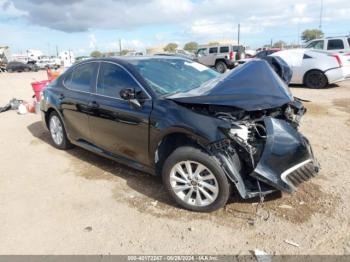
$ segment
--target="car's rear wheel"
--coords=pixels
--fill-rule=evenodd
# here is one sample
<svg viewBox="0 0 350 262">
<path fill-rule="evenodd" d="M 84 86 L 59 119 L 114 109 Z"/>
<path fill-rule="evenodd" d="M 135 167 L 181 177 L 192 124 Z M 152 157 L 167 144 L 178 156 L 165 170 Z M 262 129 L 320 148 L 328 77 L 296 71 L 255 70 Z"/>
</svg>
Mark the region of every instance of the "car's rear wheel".
<svg viewBox="0 0 350 262">
<path fill-rule="evenodd" d="M 218 61 L 215 66 L 216 71 L 218 71 L 220 73 L 225 73 L 227 69 L 227 67 L 226 63 L 222 61 Z"/>
<path fill-rule="evenodd" d="M 68 139 L 66 133 L 63 123 L 57 112 L 54 111 L 50 114 L 48 122 L 48 126 L 53 143 L 56 148 L 63 149 L 68 149 L 72 147 L 72 145 Z"/>
<path fill-rule="evenodd" d="M 319 89 L 324 88 L 327 86 L 328 82 L 327 78 L 323 72 L 316 70 L 311 70 L 306 74 L 304 83 L 307 87 L 312 88 Z"/>
<path fill-rule="evenodd" d="M 230 195 L 231 189 L 231 185 L 219 164 L 215 159 L 202 150 L 188 146 L 177 148 L 168 158 L 164 164 L 162 175 L 164 186 L 168 192 L 177 204 L 186 209 L 199 212 L 209 212 L 217 210 L 225 205 Z"/>
</svg>

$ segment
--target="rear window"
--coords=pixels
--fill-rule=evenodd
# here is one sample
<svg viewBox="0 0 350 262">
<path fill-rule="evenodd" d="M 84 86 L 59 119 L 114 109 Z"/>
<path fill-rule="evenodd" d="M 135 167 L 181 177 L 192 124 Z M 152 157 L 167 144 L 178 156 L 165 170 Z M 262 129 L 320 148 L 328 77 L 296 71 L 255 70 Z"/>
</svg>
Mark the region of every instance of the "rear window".
<svg viewBox="0 0 350 262">
<path fill-rule="evenodd" d="M 210 54 L 213 53 L 217 53 L 218 52 L 218 48 L 216 47 L 211 47 L 213 48 L 209 48 L 209 52 Z"/>
<path fill-rule="evenodd" d="M 223 46 L 225 47 L 220 47 L 220 53 L 228 53 L 229 51 L 229 47 L 227 46 Z"/>
<path fill-rule="evenodd" d="M 328 43 L 327 50 L 333 50 L 340 49 L 344 49 L 344 45 L 343 40 L 339 39 L 331 39 L 333 40 L 329 40 Z"/>
</svg>

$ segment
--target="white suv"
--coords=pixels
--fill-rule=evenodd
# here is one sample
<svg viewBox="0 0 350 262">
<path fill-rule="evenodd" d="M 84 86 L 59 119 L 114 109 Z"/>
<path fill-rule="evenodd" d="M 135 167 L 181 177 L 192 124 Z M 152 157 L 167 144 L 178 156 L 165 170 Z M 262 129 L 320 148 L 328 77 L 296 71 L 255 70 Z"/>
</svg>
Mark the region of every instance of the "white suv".
<svg viewBox="0 0 350 262">
<path fill-rule="evenodd" d="M 197 51 L 195 60 L 200 63 L 209 67 L 214 67 L 218 72 L 223 73 L 228 69 L 230 69 L 234 67 L 238 64 L 238 60 L 245 58 L 245 49 L 243 46 L 233 45 L 216 45 L 212 46 L 201 47 Z"/>
<path fill-rule="evenodd" d="M 334 53 L 349 53 L 350 51 L 350 36 L 345 36 L 347 37 L 332 37 L 321 39 L 316 39 L 309 42 L 305 45 L 305 48 L 322 50 Z"/>
</svg>

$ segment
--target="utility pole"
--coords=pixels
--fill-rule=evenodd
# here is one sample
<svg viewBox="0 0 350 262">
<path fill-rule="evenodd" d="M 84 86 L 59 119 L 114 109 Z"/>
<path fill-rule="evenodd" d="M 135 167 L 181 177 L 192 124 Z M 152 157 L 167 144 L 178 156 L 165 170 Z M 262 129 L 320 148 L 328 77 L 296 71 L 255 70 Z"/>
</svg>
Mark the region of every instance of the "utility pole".
<svg viewBox="0 0 350 262">
<path fill-rule="evenodd" d="M 121 39 L 119 39 L 119 55 L 121 55 L 122 50 Z"/>
<path fill-rule="evenodd" d="M 323 0 L 321 0 L 320 16 L 319 26 L 319 30 L 322 30 L 322 23 L 323 9 Z"/>
<path fill-rule="evenodd" d="M 238 25 L 238 33 L 237 31 L 238 35 L 237 40 L 239 46 L 240 42 L 240 22 Z"/>
<path fill-rule="evenodd" d="M 272 48 L 273 44 L 273 39 L 271 37 L 270 44 L 270 48 Z"/>
<path fill-rule="evenodd" d="M 300 22 L 298 19 L 298 27 L 297 40 L 297 44 L 299 48 L 300 46 Z"/>
<path fill-rule="evenodd" d="M 58 57 L 58 46 L 56 44 L 56 57 Z"/>
</svg>

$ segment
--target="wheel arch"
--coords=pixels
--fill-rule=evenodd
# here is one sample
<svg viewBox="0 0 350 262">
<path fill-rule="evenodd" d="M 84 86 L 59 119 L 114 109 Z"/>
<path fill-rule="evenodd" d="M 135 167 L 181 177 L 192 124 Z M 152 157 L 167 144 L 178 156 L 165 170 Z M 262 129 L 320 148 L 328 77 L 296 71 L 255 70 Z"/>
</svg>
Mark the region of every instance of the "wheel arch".
<svg viewBox="0 0 350 262">
<path fill-rule="evenodd" d="M 63 120 L 63 117 L 60 111 L 55 108 L 51 106 L 47 108 L 45 112 L 45 124 L 48 129 L 49 127 L 49 116 L 50 116 L 52 112 L 56 112 L 59 116 L 61 119 L 64 126 L 65 128 L 65 124 Z"/>
<path fill-rule="evenodd" d="M 220 62 L 222 62 L 226 64 L 227 66 L 226 60 L 223 58 L 217 58 L 215 61 L 215 66 Z"/>
<path fill-rule="evenodd" d="M 186 130 L 174 130 L 163 135 L 156 145 L 155 150 L 154 149 L 152 157 L 155 168 L 155 175 L 161 175 L 162 169 L 165 161 L 170 155 L 176 149 L 182 146 L 192 146 L 207 151 L 205 145 L 207 142 L 207 140 Z"/>
</svg>

